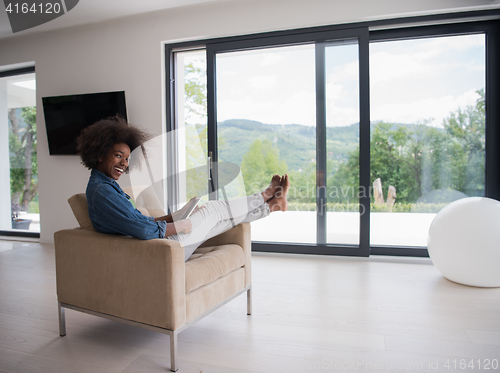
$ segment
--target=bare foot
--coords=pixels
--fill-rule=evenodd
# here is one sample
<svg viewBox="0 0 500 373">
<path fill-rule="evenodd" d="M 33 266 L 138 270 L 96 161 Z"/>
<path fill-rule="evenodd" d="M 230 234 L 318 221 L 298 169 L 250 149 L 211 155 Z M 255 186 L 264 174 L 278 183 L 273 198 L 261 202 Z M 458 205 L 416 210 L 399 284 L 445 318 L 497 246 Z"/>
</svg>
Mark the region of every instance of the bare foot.
<svg viewBox="0 0 500 373">
<path fill-rule="evenodd" d="M 275 194 L 274 198 L 268 201 L 269 207 L 271 212 L 280 211 L 284 212 L 288 210 L 287 194 L 290 187 L 290 183 L 287 175 L 285 173 L 281 179 L 281 189 Z"/>
<path fill-rule="evenodd" d="M 284 212 L 288 210 L 288 204 L 287 200 L 285 196 L 281 195 L 282 196 L 272 198 L 271 200 L 267 201 L 269 208 L 271 212 L 280 211 Z"/>
<path fill-rule="evenodd" d="M 282 185 L 282 180 L 280 176 L 278 175 L 273 175 L 270 185 L 261 193 L 264 198 L 266 202 L 273 198 L 278 191 L 279 190 L 281 190 Z"/>
<path fill-rule="evenodd" d="M 281 177 L 281 185 L 280 183 L 281 188 L 278 188 L 277 191 L 274 196 L 277 197 L 284 196 L 286 200 L 286 198 L 287 194 L 290 187 L 290 182 L 287 174 L 286 174 Z"/>
</svg>

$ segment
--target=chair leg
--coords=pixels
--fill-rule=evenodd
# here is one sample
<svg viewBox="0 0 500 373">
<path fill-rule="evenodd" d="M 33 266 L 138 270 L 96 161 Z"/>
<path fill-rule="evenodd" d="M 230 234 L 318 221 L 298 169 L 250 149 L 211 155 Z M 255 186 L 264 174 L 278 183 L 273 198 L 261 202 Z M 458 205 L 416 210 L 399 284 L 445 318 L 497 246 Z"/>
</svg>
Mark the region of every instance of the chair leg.
<svg viewBox="0 0 500 373">
<path fill-rule="evenodd" d="M 173 372 L 175 372 L 178 370 L 177 365 L 177 360 L 176 362 L 177 356 L 177 333 L 178 332 L 174 331 L 169 333 L 170 335 L 170 351 L 171 369 L 169 369 Z"/>
<path fill-rule="evenodd" d="M 62 307 L 60 302 L 58 302 L 58 309 L 59 323 L 59 327 L 60 335 L 61 337 L 66 335 L 65 318 L 65 309 Z"/>
<path fill-rule="evenodd" d="M 251 315 L 252 313 L 252 291 L 251 286 L 247 291 L 247 315 Z"/>
</svg>

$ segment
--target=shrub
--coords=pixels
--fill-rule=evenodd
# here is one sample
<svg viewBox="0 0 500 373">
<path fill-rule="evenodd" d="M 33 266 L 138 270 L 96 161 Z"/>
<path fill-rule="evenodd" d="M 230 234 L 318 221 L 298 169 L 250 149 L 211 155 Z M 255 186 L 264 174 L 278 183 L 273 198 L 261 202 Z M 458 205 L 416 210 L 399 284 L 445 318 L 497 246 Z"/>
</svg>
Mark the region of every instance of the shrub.
<svg viewBox="0 0 500 373">
<path fill-rule="evenodd" d="M 386 205 L 381 205 L 381 206 L 370 203 L 370 212 L 405 213 L 437 213 L 443 208 L 449 204 L 447 203 L 395 203 L 392 209 Z M 353 203 L 327 203 L 327 212 L 360 212 L 359 204 Z M 316 203 L 303 203 L 294 201 L 289 203 L 289 211 L 316 211 Z"/>
</svg>

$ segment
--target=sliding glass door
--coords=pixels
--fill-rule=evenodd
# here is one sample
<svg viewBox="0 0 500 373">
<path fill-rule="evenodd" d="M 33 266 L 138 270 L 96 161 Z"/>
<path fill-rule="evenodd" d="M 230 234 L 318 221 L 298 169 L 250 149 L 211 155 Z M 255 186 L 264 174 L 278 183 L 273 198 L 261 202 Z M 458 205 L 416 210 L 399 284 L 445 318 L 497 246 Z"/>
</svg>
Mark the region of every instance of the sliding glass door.
<svg viewBox="0 0 500 373">
<path fill-rule="evenodd" d="M 408 40 L 377 41 L 370 44 L 371 116 L 371 181 L 374 191 L 371 208 L 371 245 L 376 246 L 400 246 L 426 248 L 429 227 L 436 214 L 444 207 L 455 200 L 472 196 L 485 196 L 486 128 L 485 96 L 486 56 L 485 33 L 478 34 L 420 38 Z"/>
<path fill-rule="evenodd" d="M 288 174 L 292 185 L 288 196 L 289 210 L 286 214 L 274 213 L 265 219 L 252 223 L 252 238 L 255 246 L 265 251 L 269 245 L 278 243 L 292 252 L 308 252 L 304 244 L 326 253 L 342 252 L 351 255 L 368 255 L 367 239 L 361 244 L 361 224 L 364 207 L 360 202 L 360 166 L 350 167 L 360 156 L 360 134 L 361 130 L 360 97 L 362 91 L 368 98 L 368 84 L 363 85 L 360 77 L 362 65 L 367 71 L 367 64 L 359 64 L 361 38 L 367 50 L 368 40 L 366 30 L 352 30 L 348 32 L 304 35 L 302 43 L 290 43 L 280 38 L 266 40 L 266 46 L 255 48 L 249 43 L 242 43 L 211 45 L 207 50 L 207 67 L 214 72 L 213 79 L 208 81 L 209 149 L 216 155 L 219 162 L 234 162 L 241 168 L 241 177 L 223 188 L 224 198 L 232 198 L 262 191 L 268 184 L 273 174 Z M 364 127 L 368 130 L 368 116 L 364 116 Z"/>
</svg>

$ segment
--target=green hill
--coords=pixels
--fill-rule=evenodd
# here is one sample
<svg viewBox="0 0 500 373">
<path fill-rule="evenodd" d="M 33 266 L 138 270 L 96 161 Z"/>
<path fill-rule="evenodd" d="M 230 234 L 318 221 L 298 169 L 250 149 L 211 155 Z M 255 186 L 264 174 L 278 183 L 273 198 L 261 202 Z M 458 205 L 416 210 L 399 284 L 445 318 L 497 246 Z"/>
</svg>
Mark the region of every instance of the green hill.
<svg viewBox="0 0 500 373">
<path fill-rule="evenodd" d="M 257 139 L 268 139 L 278 148 L 280 157 L 286 161 L 289 171 L 294 170 L 305 169 L 311 162 L 315 162 L 316 156 L 316 127 L 295 124 L 279 125 L 273 125 L 249 120 L 239 119 L 225 121 L 218 124 L 218 135 L 220 144 L 219 151 L 219 160 L 241 164 L 243 157 L 253 142 Z M 357 148 L 359 141 L 359 124 L 353 124 L 349 126 L 327 128 L 327 151 L 329 159 L 342 160 L 347 160 L 349 153 Z"/>
</svg>

